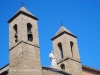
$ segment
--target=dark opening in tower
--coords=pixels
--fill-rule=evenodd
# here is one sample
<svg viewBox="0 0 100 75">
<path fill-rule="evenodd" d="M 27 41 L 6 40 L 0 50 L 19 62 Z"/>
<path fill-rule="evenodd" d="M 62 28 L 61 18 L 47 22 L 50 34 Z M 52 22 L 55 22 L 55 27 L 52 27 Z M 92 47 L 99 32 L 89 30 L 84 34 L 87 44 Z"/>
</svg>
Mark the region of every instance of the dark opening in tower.
<svg viewBox="0 0 100 75">
<path fill-rule="evenodd" d="M 15 31 L 15 36 L 14 34 L 15 42 L 18 42 L 18 38 L 17 31 L 17 25 L 16 23 L 13 27 Z"/>
<path fill-rule="evenodd" d="M 63 58 L 63 53 L 61 41 L 60 43 L 59 41 L 58 46 L 60 50 L 60 57 Z"/>
<path fill-rule="evenodd" d="M 27 23 L 27 33 L 28 41 L 32 41 L 31 42 L 33 41 L 33 36 L 31 31 L 32 27 L 33 26 L 29 23 Z"/>
<path fill-rule="evenodd" d="M 73 58 L 73 47 L 74 43 L 71 41 L 70 40 L 70 44 L 72 56 Z"/>
<path fill-rule="evenodd" d="M 60 66 L 63 71 L 65 71 L 65 66 L 66 65 L 62 64 Z"/>
</svg>

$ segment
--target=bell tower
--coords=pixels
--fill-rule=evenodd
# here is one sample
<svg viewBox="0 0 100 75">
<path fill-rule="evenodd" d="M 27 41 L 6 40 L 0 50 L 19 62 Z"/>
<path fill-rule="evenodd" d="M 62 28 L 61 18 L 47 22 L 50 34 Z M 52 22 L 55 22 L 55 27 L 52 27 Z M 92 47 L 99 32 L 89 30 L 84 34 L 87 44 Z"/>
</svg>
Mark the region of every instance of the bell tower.
<svg viewBox="0 0 100 75">
<path fill-rule="evenodd" d="M 82 75 L 82 70 L 81 65 L 80 58 L 78 50 L 77 39 L 78 38 L 67 29 L 63 26 L 60 27 L 60 28 L 53 38 L 51 39 L 53 43 L 54 53 L 55 57 L 57 58 L 57 62 L 59 69 L 60 69 L 69 73 L 73 75 Z"/>
<path fill-rule="evenodd" d="M 9 63 L 10 63 L 9 75 L 42 75 L 42 71 L 40 63 L 40 54 L 39 47 L 38 32 L 38 23 L 37 25 L 38 18 L 36 17 L 31 13 L 24 7 L 22 6 L 14 16 L 8 21 L 9 25 L 9 40 L 10 44 L 9 42 L 10 58 L 9 57 L 10 61 Z"/>
</svg>

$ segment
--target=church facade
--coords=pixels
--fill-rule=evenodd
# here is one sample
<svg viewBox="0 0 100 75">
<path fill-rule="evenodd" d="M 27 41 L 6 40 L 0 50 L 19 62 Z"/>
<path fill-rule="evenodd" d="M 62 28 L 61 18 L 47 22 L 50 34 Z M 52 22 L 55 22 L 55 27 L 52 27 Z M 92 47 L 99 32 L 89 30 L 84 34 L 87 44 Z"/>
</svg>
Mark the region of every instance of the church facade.
<svg viewBox="0 0 100 75">
<path fill-rule="evenodd" d="M 38 32 L 38 23 L 37 25 L 38 18 L 36 17 L 31 13 L 24 7 L 22 6 L 14 16 L 8 21 L 9 25 L 9 52 L 10 54 L 9 59 L 9 64 L 0 69 L 0 75 L 100 75 L 100 71 L 86 66 L 82 66 L 80 59 L 79 53 L 78 51 L 77 36 L 76 36 L 63 26 L 60 27 L 60 28 L 52 39 L 51 39 L 53 43 L 54 54 L 57 59 L 57 64 L 58 68 L 54 68 L 50 67 L 41 66 L 40 59 L 40 52 Z"/>
</svg>

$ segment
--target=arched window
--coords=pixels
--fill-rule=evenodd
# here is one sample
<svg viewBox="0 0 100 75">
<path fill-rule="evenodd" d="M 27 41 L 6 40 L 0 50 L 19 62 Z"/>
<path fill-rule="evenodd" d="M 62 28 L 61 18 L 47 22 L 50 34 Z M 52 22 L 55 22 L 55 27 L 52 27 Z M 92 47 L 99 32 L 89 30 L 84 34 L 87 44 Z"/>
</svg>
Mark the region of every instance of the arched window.
<svg viewBox="0 0 100 75">
<path fill-rule="evenodd" d="M 29 23 L 27 23 L 27 33 L 28 41 L 32 41 L 31 42 L 33 41 L 33 36 L 31 31 L 32 25 Z"/>
<path fill-rule="evenodd" d="M 65 66 L 66 65 L 62 64 L 60 66 L 63 71 L 65 71 Z"/>
<path fill-rule="evenodd" d="M 58 46 L 60 50 L 60 57 L 63 58 L 63 54 L 62 45 L 59 41 Z"/>
<path fill-rule="evenodd" d="M 18 40 L 17 29 L 17 25 L 16 23 L 13 27 L 15 31 L 15 36 L 14 34 L 15 40 L 16 43 Z"/>
<path fill-rule="evenodd" d="M 70 44 L 72 56 L 73 58 L 73 47 L 74 43 L 71 41 L 70 40 Z"/>
</svg>

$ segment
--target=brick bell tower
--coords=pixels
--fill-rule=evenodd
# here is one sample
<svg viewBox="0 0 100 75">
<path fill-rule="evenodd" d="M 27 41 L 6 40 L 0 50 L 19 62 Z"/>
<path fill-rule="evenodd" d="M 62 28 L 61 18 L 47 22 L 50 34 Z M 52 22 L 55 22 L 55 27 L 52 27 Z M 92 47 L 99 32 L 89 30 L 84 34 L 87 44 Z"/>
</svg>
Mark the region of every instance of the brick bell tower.
<svg viewBox="0 0 100 75">
<path fill-rule="evenodd" d="M 60 28 L 53 38 L 51 39 L 53 43 L 54 53 L 55 57 L 57 58 L 57 62 L 59 69 L 60 69 L 69 73 L 73 75 L 82 75 L 82 70 L 81 65 L 80 58 L 78 50 L 77 39 L 78 38 L 67 29 L 63 26 L 60 27 Z"/>
<path fill-rule="evenodd" d="M 38 32 L 38 27 L 37 20 L 39 19 L 32 14 L 24 7 L 22 6 L 14 16 L 8 21 L 9 25 L 9 42 L 10 56 L 9 60 L 10 59 L 9 65 L 10 65 L 9 71 L 9 75 L 42 75 L 42 71 L 40 61 L 40 54 L 39 47 Z"/>
</svg>

